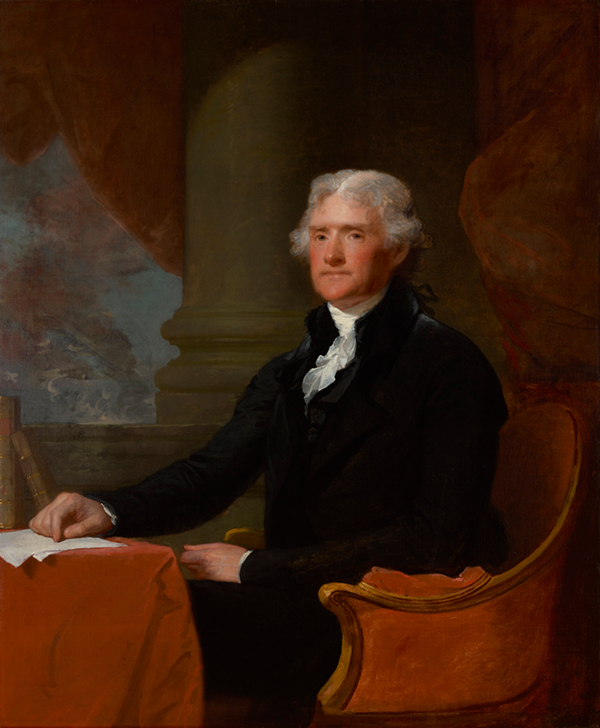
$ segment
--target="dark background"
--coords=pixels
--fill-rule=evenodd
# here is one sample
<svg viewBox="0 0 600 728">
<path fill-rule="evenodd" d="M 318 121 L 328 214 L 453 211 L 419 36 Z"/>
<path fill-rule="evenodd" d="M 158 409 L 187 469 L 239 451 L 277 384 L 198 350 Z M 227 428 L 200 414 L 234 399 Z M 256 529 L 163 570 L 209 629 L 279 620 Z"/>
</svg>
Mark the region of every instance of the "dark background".
<svg viewBox="0 0 600 728">
<path fill-rule="evenodd" d="M 388 172 L 406 181 L 414 193 L 418 211 L 435 243 L 419 282 L 429 282 L 441 300 L 435 307 L 438 318 L 465 332 L 478 343 L 501 373 L 503 364 L 498 325 L 481 282 L 479 266 L 458 219 L 458 205 L 466 169 L 476 155 L 476 81 L 473 48 L 473 3 L 460 0 L 415 0 L 404 2 L 187 2 L 184 13 L 185 101 L 189 150 L 199 123 L 195 121 L 210 89 L 214 106 L 232 83 L 243 83 L 254 63 L 262 77 L 282 73 L 281 66 L 267 65 L 266 56 L 287 54 L 287 77 L 279 82 L 278 114 L 288 112 L 284 131 L 295 140 L 285 146 L 286 170 L 276 180 L 280 221 L 271 230 L 263 216 L 264 230 L 275 239 L 274 245 L 285 255 L 286 239 L 303 212 L 310 180 L 318 174 L 349 168 L 370 168 Z M 294 292 L 284 303 L 290 308 L 309 307 L 305 277 L 292 260 L 283 261 Z M 228 116 L 229 134 L 216 140 L 223 145 L 250 134 L 253 121 L 241 114 Z M 268 151 L 254 150 L 255 156 L 239 154 L 233 164 L 240 168 L 254 165 L 260 181 L 260 168 L 277 162 Z M 247 195 L 238 191 L 233 174 L 220 195 L 233 210 L 245 205 Z M 203 237 L 203 227 L 188 213 L 187 241 Z M 196 182 L 188 175 L 188 197 Z"/>
</svg>

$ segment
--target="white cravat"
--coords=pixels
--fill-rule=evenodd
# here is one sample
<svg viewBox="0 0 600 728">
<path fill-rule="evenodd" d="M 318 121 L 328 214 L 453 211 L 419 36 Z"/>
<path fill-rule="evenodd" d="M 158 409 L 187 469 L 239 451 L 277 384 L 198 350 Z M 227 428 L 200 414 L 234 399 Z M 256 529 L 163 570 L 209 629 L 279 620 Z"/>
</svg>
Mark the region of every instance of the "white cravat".
<svg viewBox="0 0 600 728">
<path fill-rule="evenodd" d="M 317 358 L 315 367 L 308 371 L 303 380 L 302 385 L 306 407 L 317 392 L 327 387 L 334 382 L 337 372 L 345 368 L 354 358 L 356 351 L 356 343 L 355 322 L 373 308 L 383 299 L 388 287 L 387 286 L 372 297 L 358 304 L 343 311 L 328 303 L 328 308 L 340 335 L 334 341 L 325 355 L 321 355 Z"/>
</svg>

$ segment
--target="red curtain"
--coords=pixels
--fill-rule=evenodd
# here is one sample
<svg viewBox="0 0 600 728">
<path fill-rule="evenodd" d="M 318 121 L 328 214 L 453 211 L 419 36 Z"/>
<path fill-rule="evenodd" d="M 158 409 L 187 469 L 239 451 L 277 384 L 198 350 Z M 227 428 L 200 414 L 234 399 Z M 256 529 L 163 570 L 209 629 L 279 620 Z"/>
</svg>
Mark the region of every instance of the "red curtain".
<svg viewBox="0 0 600 728">
<path fill-rule="evenodd" d="M 504 343 L 512 368 L 512 393 L 518 406 L 528 399 L 566 397 L 586 415 L 592 437 L 581 469 L 581 486 L 589 491 L 564 556 L 568 564 L 560 591 L 554 635 L 553 680 L 550 698 L 553 717 L 562 725 L 572 725 L 579 713 L 587 726 L 589 713 L 598 707 L 598 643 L 599 633 L 597 587 L 598 521 L 597 471 L 593 453 L 598 439 L 599 303 L 598 188 L 597 184 L 598 24 L 596 3 L 579 0 L 476 0 L 475 25 L 479 95 L 478 116 L 481 152 L 466 174 L 460 209 L 461 218 L 481 263 L 487 292 L 505 332 Z"/>
<path fill-rule="evenodd" d="M 598 376 L 599 277 L 598 272 L 598 210 L 596 124 L 598 107 L 597 20 L 595 3 L 573 0 L 480 0 L 475 8 L 479 89 L 479 127 L 482 152 L 471 166 L 466 177 L 459 214 L 482 264 L 485 286 L 506 334 L 504 343 L 518 381 L 595 381 Z"/>
<path fill-rule="evenodd" d="M 11 0 L 0 2 L 0 150 L 11 162 L 23 166 L 41 155 L 59 132 L 95 198 L 104 206 L 124 229 L 133 234 L 164 269 L 181 276 L 183 252 L 183 186 L 184 174 L 182 100 L 182 63 L 181 0 L 97 0 L 93 2 L 54 0 Z"/>
</svg>

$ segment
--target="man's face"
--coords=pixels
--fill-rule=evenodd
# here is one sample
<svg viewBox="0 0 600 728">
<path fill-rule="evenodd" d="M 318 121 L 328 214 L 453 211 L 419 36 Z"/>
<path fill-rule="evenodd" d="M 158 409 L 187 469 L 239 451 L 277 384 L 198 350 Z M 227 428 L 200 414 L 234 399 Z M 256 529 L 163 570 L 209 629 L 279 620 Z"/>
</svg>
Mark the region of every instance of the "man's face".
<svg viewBox="0 0 600 728">
<path fill-rule="evenodd" d="M 309 226 L 310 241 L 309 254 L 312 283 L 316 292 L 339 309 L 343 310 L 366 300 L 381 290 L 387 283 L 394 268 L 402 262 L 408 253 L 408 246 L 397 249 L 384 249 L 385 230 L 378 211 L 371 208 L 348 203 L 335 194 L 324 200 L 314 211 Z"/>
</svg>

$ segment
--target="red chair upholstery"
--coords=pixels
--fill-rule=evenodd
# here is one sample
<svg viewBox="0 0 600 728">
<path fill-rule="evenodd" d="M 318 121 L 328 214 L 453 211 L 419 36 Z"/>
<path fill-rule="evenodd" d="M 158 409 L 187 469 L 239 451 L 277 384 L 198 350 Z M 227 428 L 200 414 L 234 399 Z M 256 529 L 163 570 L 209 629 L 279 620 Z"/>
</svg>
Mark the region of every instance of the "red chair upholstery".
<svg viewBox="0 0 600 728">
<path fill-rule="evenodd" d="M 504 513 L 512 551 L 502 573 L 492 576 L 479 567 L 468 568 L 457 580 L 437 574 L 412 576 L 377 568 L 372 569 L 357 586 L 335 583 L 322 586 L 320 593 L 322 603 L 339 617 L 345 639 L 338 668 L 320 692 L 315 724 L 342 725 L 438 725 L 443 722 L 459 726 L 536 724 L 545 713 L 551 695 L 556 693 L 552 668 L 556 620 L 568 544 L 581 509 L 584 488 L 579 487 L 585 440 L 583 422 L 571 408 L 557 402 L 537 404 L 514 416 L 503 428 L 498 468 L 493 491 L 493 501 Z"/>
</svg>

